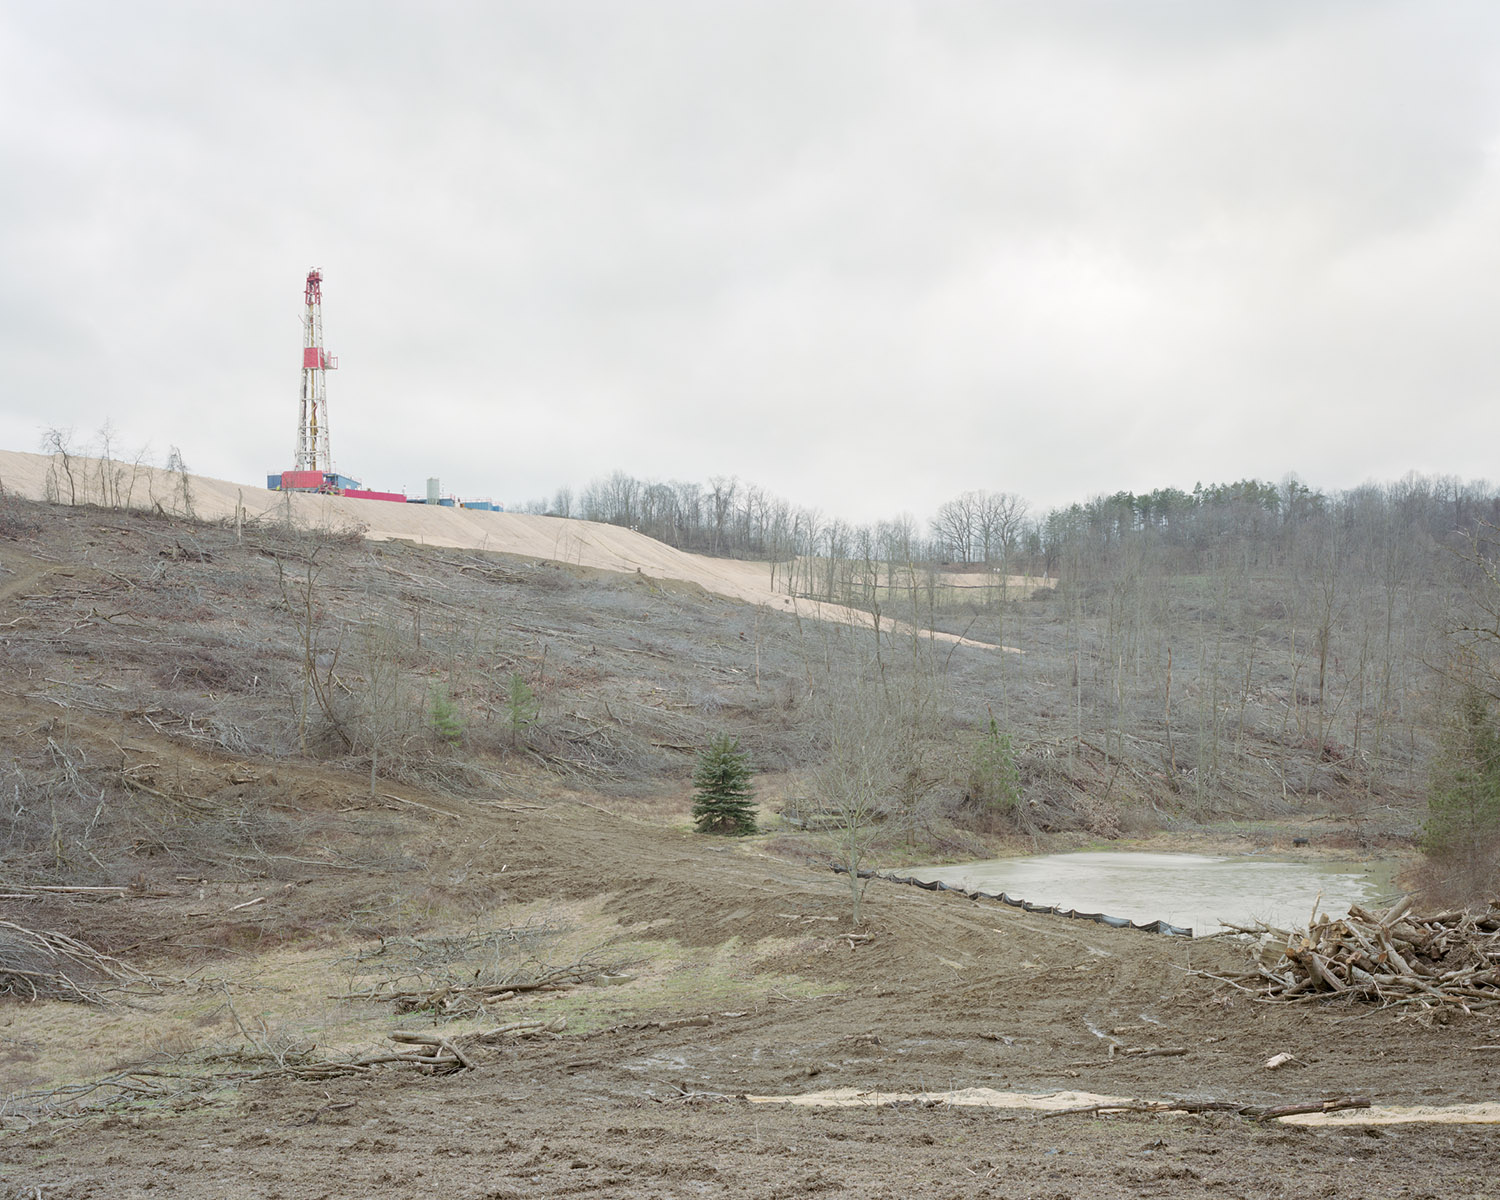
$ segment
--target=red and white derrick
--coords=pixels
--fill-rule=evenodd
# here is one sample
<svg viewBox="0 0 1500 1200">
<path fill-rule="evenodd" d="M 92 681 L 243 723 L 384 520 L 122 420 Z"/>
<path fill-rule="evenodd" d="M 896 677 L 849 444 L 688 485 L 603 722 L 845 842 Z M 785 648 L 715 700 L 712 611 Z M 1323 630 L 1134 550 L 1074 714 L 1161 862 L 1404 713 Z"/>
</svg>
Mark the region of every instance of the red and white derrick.
<svg viewBox="0 0 1500 1200">
<path fill-rule="evenodd" d="M 300 414 L 294 463 L 297 471 L 333 472 L 329 441 L 325 371 L 337 368 L 337 358 L 324 351 L 321 315 L 321 272 L 315 268 L 309 272 L 306 280 Z"/>
</svg>

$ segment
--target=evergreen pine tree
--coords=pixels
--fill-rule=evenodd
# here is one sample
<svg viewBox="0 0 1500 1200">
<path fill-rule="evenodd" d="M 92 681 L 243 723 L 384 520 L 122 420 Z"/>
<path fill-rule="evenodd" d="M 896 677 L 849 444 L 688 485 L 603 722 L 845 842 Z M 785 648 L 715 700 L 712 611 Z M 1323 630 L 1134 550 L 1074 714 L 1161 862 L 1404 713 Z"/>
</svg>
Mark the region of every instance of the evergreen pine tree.
<svg viewBox="0 0 1500 1200">
<path fill-rule="evenodd" d="M 539 703 L 532 689 L 518 672 L 511 672 L 506 700 L 506 713 L 513 747 L 518 746 L 525 729 L 536 721 L 539 714 Z"/>
<path fill-rule="evenodd" d="M 752 774 L 747 754 L 740 749 L 738 739 L 721 733 L 700 752 L 693 778 L 695 793 L 692 815 L 700 832 L 720 832 L 741 835 L 756 832 L 753 793 L 750 784 Z"/>
<path fill-rule="evenodd" d="M 463 734 L 463 723 L 458 708 L 450 698 L 445 688 L 435 684 L 430 691 L 430 707 L 429 714 L 433 730 L 441 739 L 454 746 L 460 745 Z"/>
<path fill-rule="evenodd" d="M 1497 871 L 1496 860 L 1500 845 L 1500 727 L 1496 723 L 1490 698 L 1476 688 L 1466 689 L 1452 713 L 1433 764 L 1422 843 L 1424 852 L 1457 878 L 1463 888 L 1478 893 L 1492 884 Z"/>
<path fill-rule="evenodd" d="M 1022 799 L 1022 779 L 1009 733 L 1001 731 L 991 712 L 987 734 L 974 745 L 970 764 L 969 781 L 970 793 L 984 812 L 1013 820 L 1018 814 Z"/>
</svg>

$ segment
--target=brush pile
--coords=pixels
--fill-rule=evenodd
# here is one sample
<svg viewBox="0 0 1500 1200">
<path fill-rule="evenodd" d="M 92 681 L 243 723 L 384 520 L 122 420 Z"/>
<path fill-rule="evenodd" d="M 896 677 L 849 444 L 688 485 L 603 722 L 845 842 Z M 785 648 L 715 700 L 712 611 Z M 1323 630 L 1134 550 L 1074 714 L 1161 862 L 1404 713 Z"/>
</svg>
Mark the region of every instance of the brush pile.
<svg viewBox="0 0 1500 1200">
<path fill-rule="evenodd" d="M 540 966 L 528 973 L 513 973 L 498 981 L 462 984 L 450 981 L 437 986 L 424 986 L 415 990 L 400 990 L 383 981 L 366 990 L 329 997 L 340 1000 L 368 1000 L 392 1002 L 397 1013 L 431 1013 L 435 1018 L 449 1020 L 483 1015 L 493 1006 L 527 992 L 562 989 L 587 983 L 608 975 L 605 967 L 589 960 L 558 967 Z"/>
<path fill-rule="evenodd" d="M 398 1014 L 429 1013 L 437 1020 L 482 1017 L 496 1005 L 530 992 L 551 991 L 614 978 L 623 964 L 601 961 L 593 951 L 561 966 L 543 959 L 572 930 L 564 924 L 538 919 L 522 925 L 451 937 L 393 938 L 346 960 L 352 976 L 378 976 L 361 987 L 355 987 L 330 999 L 391 1002 Z"/>
<path fill-rule="evenodd" d="M 477 1068 L 473 1053 L 475 1045 L 493 1046 L 513 1043 L 521 1038 L 554 1036 L 566 1029 L 566 1018 L 559 1017 L 550 1021 L 524 1020 L 493 1029 L 450 1037 L 431 1031 L 393 1031 L 387 1035 L 397 1048 L 357 1058 L 312 1060 L 277 1054 L 276 1068 L 228 1078 L 263 1078 L 278 1075 L 314 1080 L 325 1080 L 344 1076 L 368 1074 L 374 1067 L 385 1064 L 413 1064 L 424 1074 L 444 1074 Z"/>
<path fill-rule="evenodd" d="M 1346 918 L 1315 917 L 1308 930 L 1287 931 L 1263 925 L 1238 931 L 1259 934 L 1256 971 L 1235 981 L 1269 1001 L 1310 1002 L 1336 996 L 1381 1003 L 1413 1003 L 1426 1006 L 1451 1005 L 1469 1012 L 1500 1005 L 1500 902 L 1493 902 L 1485 912 L 1454 910 L 1427 916 L 1412 915 L 1410 897 L 1378 915 L 1355 905 Z"/>
<path fill-rule="evenodd" d="M 62 933 L 29 929 L 0 919 L 0 995 L 8 994 L 27 1001 L 57 999 L 100 1005 L 110 1002 L 108 992 L 132 985 L 150 984 L 149 977 L 124 963 Z"/>
</svg>

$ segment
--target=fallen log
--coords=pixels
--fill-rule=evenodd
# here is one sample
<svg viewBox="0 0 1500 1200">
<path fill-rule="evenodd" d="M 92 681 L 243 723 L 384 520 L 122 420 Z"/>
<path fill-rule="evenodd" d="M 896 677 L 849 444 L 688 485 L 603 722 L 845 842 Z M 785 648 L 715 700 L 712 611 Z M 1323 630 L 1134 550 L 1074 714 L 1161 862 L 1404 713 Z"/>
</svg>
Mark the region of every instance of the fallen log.
<svg viewBox="0 0 1500 1200">
<path fill-rule="evenodd" d="M 1229 1101 L 1181 1101 L 1102 1103 L 1041 1113 L 1026 1119 L 1041 1120 L 1080 1115 L 1105 1115 L 1121 1113 L 1161 1113 L 1180 1112 L 1188 1114 L 1222 1112 L 1245 1117 L 1263 1123 L 1289 1116 L 1371 1107 L 1372 1101 L 1367 1097 L 1349 1096 L 1318 1101 L 1275 1106 L 1268 1106 Z"/>
<path fill-rule="evenodd" d="M 474 1064 L 453 1041 L 441 1035 L 423 1032 L 394 1031 L 388 1035 L 390 1040 L 402 1044 L 411 1044 L 427 1047 L 426 1053 L 431 1059 L 433 1065 L 437 1065 L 445 1055 L 451 1055 L 463 1069 L 474 1069 Z"/>
<path fill-rule="evenodd" d="M 492 1029 L 457 1035 L 452 1041 L 466 1043 L 489 1044 L 502 1041 L 512 1037 L 535 1036 L 546 1034 L 560 1034 L 566 1027 L 566 1017 L 559 1017 L 549 1021 L 536 1020 L 520 1021 Z"/>
<path fill-rule="evenodd" d="M 1328 1112 L 1359 1108 L 1370 1108 L 1372 1103 L 1369 1097 L 1350 1097 L 1315 1102 L 1267 1107 L 1258 1109 L 1248 1108 L 1241 1110 L 1242 1115 L 1251 1116 L 1258 1121 L 1265 1122 L 1288 1116 Z"/>
</svg>

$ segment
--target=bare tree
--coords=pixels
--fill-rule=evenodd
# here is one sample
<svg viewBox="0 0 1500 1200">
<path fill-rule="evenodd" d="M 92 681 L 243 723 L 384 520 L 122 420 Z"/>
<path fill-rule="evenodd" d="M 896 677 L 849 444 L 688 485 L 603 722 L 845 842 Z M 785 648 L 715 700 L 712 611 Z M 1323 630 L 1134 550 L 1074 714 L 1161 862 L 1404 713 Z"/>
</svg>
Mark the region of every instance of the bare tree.
<svg viewBox="0 0 1500 1200">
<path fill-rule="evenodd" d="M 1449 618 L 1448 648 L 1450 661 L 1444 672 L 1465 687 L 1495 700 L 1500 700 L 1500 630 L 1500 527 L 1481 521 L 1474 530 L 1466 534 L 1459 558 L 1461 589 L 1456 599 L 1456 610 Z"/>
<path fill-rule="evenodd" d="M 826 759 L 813 776 L 812 787 L 817 810 L 831 828 L 828 838 L 837 864 L 846 872 L 851 894 L 851 920 L 856 927 L 862 920 L 862 902 L 866 881 L 860 875 L 870 851 L 879 842 L 892 798 L 891 738 L 896 732 L 890 711 L 875 685 L 842 689 L 838 700 L 827 707 L 829 747 Z"/>
<path fill-rule="evenodd" d="M 969 563 L 975 547 L 976 519 L 976 493 L 968 492 L 940 506 L 931 524 L 932 533 L 945 556 L 962 563 Z"/>
<path fill-rule="evenodd" d="M 119 508 L 120 477 L 114 459 L 114 455 L 117 438 L 111 421 L 107 419 L 95 435 L 91 450 L 96 460 L 97 488 L 101 506 Z"/>
<path fill-rule="evenodd" d="M 919 829 L 929 828 L 931 800 L 948 773 L 939 763 L 943 718 L 938 677 L 930 642 L 913 629 L 908 660 L 900 664 L 877 653 L 875 665 L 854 666 L 857 635 L 851 630 L 825 627 L 822 663 L 808 666 L 810 679 L 821 675 L 817 728 L 826 736 L 827 753 L 811 780 L 812 797 L 837 865 L 848 873 L 853 923 L 860 924 L 864 882 L 859 876 L 870 851 L 888 837 L 903 836 L 912 844 Z"/>
<path fill-rule="evenodd" d="M 183 516 L 191 519 L 194 515 L 194 499 L 192 490 L 190 469 L 185 462 L 179 449 L 175 445 L 170 447 L 166 465 L 167 472 L 173 477 L 174 507 Z"/>
<path fill-rule="evenodd" d="M 50 427 L 44 431 L 42 438 L 42 450 L 53 458 L 53 463 L 49 466 L 46 488 L 49 500 L 60 501 L 62 483 L 66 483 L 69 506 L 77 504 L 77 490 L 72 461 L 72 446 L 73 432 L 72 428 Z M 60 469 L 61 478 L 57 473 Z"/>
<path fill-rule="evenodd" d="M 977 494 L 977 507 L 976 522 L 983 562 L 987 564 L 1008 562 L 1020 539 L 1028 509 L 1027 502 L 1018 494 L 1010 492 L 991 493 L 982 491 Z"/>
<path fill-rule="evenodd" d="M 299 751 L 306 756 L 308 745 L 308 722 L 311 704 L 315 703 L 332 730 L 347 747 L 354 745 L 336 705 L 336 691 L 340 683 L 335 672 L 343 647 L 345 627 L 339 626 L 337 635 L 330 644 L 320 636 L 318 593 L 318 582 L 323 568 L 318 558 L 321 547 L 316 547 L 303 560 L 304 569 L 300 578 L 289 574 L 282 556 L 275 556 L 278 582 L 285 608 L 296 628 L 301 656 L 301 696 L 298 708 Z"/>
<path fill-rule="evenodd" d="M 362 686 L 353 701 L 355 749 L 364 748 L 370 756 L 369 790 L 372 800 L 377 796 L 377 784 L 383 752 L 387 759 L 399 756 L 420 725 L 420 699 L 410 686 L 402 661 L 402 640 L 398 631 L 386 622 L 371 620 L 359 626 L 357 633 L 357 667 L 362 677 Z"/>
<path fill-rule="evenodd" d="M 723 545 L 725 528 L 732 511 L 739 481 L 733 477 L 715 477 L 710 479 L 713 526 L 713 535 L 710 553 L 719 554 Z"/>
</svg>

